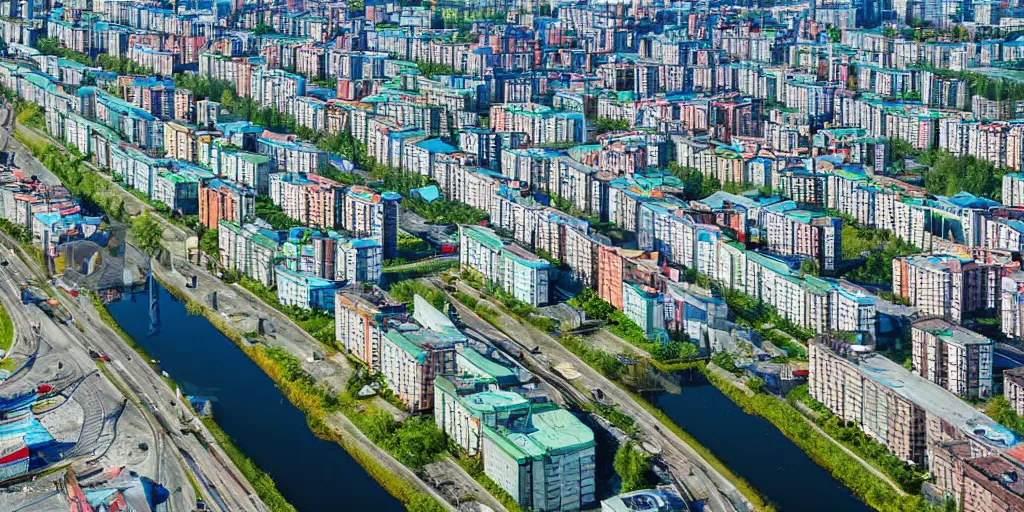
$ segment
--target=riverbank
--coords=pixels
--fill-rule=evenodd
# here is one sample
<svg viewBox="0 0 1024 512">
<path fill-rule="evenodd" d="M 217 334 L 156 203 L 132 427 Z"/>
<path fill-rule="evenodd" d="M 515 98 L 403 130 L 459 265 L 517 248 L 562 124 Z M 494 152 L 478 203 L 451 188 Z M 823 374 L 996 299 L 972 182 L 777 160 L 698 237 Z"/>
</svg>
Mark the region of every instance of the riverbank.
<svg viewBox="0 0 1024 512">
<path fill-rule="evenodd" d="M 216 423 L 211 416 L 201 418 L 202 422 L 206 427 L 210 434 L 211 439 L 203 439 L 204 443 L 216 443 L 224 451 L 241 473 L 252 486 L 261 500 L 274 512 L 296 512 L 296 508 L 288 502 L 277 488 L 272 479 L 239 449 L 231 442 L 230 438 Z M 100 320 L 116 334 L 133 350 L 148 362 L 154 360 L 137 341 L 132 338 L 117 322 L 95 292 L 89 292 L 88 296 L 93 306 L 98 312 Z M 170 388 L 180 390 L 183 388 L 169 376 L 161 374 L 162 378 Z M 187 407 L 187 401 L 182 401 L 182 407 Z"/>
<path fill-rule="evenodd" d="M 803 415 L 784 400 L 764 393 L 751 393 L 743 386 L 712 371 L 705 365 L 700 365 L 700 371 L 709 382 L 747 413 L 759 416 L 767 420 L 817 464 L 825 469 L 836 479 L 872 508 L 881 512 L 929 511 L 933 508 L 919 495 L 902 495 L 894 488 L 866 468 L 863 464 L 852 457 L 839 446 L 808 423 Z"/>
<path fill-rule="evenodd" d="M 338 444 L 372 477 L 390 494 L 402 502 L 408 510 L 419 512 L 436 512 L 454 510 L 407 467 L 392 457 L 363 435 L 363 430 L 359 426 L 358 416 L 367 414 L 373 407 L 365 402 L 359 402 L 345 393 L 335 394 L 302 368 L 301 362 L 289 352 L 283 349 L 259 345 L 252 345 L 244 341 L 241 333 L 230 326 L 220 314 L 201 303 L 202 298 L 194 296 L 171 281 L 174 277 L 170 272 L 157 264 L 154 268 L 154 274 L 161 285 L 178 300 L 200 304 L 202 316 L 215 328 L 231 341 L 271 379 L 289 402 L 305 415 L 308 427 L 318 438 Z M 350 435 L 359 431 L 359 436 Z"/>
<path fill-rule="evenodd" d="M 203 306 L 202 313 L 210 323 L 232 341 L 276 383 L 291 403 L 306 415 L 310 429 L 321 439 L 337 442 L 391 494 L 406 504 L 409 510 L 429 512 L 453 509 L 410 470 L 393 459 L 393 464 L 387 464 L 388 454 L 372 443 L 355 444 L 350 442 L 324 428 L 326 413 L 317 403 L 323 393 L 295 387 L 295 383 L 282 378 L 283 371 L 273 360 L 265 357 L 258 348 L 246 346 L 242 341 L 240 333 L 228 326 L 223 318 Z M 139 200 L 128 191 L 116 185 L 95 171 L 82 173 L 86 176 L 97 175 L 100 186 L 91 187 L 73 187 L 73 192 L 114 218 L 119 218 L 118 213 L 125 213 L 122 205 L 128 204 L 141 207 L 141 211 L 152 210 L 144 205 L 135 205 Z M 15 122 L 15 138 L 30 148 L 35 156 L 45 151 L 48 146 L 37 143 L 39 138 L 44 138 L 61 151 L 57 154 L 67 155 L 68 151 L 57 142 L 33 129 Z M 181 228 L 170 223 L 160 215 L 153 212 L 165 227 L 164 240 L 175 244 L 180 242 Z M 187 295 L 165 279 L 161 279 L 161 285 L 185 300 L 201 305 L 198 299 Z M 59 179 L 67 178 L 43 165 Z M 168 230 L 179 235 L 168 238 Z M 351 423 L 350 416 L 344 417 Z"/>
</svg>

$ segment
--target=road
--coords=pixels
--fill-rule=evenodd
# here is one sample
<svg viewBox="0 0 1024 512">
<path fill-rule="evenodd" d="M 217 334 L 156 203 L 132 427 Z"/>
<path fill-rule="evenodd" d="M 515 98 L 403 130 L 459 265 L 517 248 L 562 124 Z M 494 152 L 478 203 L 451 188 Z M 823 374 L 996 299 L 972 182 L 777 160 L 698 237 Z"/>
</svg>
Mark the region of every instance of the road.
<svg viewBox="0 0 1024 512">
<path fill-rule="evenodd" d="M 154 431 L 158 446 L 154 447 L 161 461 L 155 479 L 159 481 L 166 463 L 181 464 L 179 450 L 189 454 L 196 462 L 200 473 L 195 475 L 200 482 L 209 482 L 202 494 L 216 503 L 221 495 L 229 506 L 220 508 L 225 511 L 250 511 L 261 512 L 267 509 L 224 453 L 216 447 L 209 451 L 193 434 L 182 434 L 181 429 L 186 426 L 206 434 L 206 440 L 212 438 L 188 409 L 180 406 L 174 393 L 146 361 L 126 345 L 115 332 L 98 320 L 99 314 L 84 295 L 76 299 L 65 296 L 59 298 L 76 320 L 80 329 L 55 323 L 47 319 L 39 322 L 47 339 L 78 345 L 86 352 L 92 349 L 113 359 L 104 367 L 113 384 L 117 388 L 138 406 Z M 5 287 L 29 278 L 43 280 L 39 267 L 31 267 L 19 258 L 8 258 L 10 264 L 5 270 Z M 12 241 L 4 235 L 0 235 L 5 246 L 9 248 Z M 16 288 L 9 293 L 17 297 Z"/>
<path fill-rule="evenodd" d="M 576 397 L 588 401 L 592 400 L 570 385 L 558 385 L 567 382 L 547 369 L 564 362 L 571 364 L 582 376 L 577 381 L 587 389 L 601 389 L 610 402 L 616 403 L 621 411 L 635 419 L 644 440 L 660 447 L 662 457 L 669 466 L 671 472 L 692 495 L 707 500 L 703 509 L 721 512 L 743 512 L 754 509 L 752 504 L 727 480 L 713 468 L 691 447 L 666 428 L 662 428 L 660 421 L 640 405 L 626 392 L 578 358 L 547 334 L 522 324 L 506 314 L 499 312 L 499 321 L 505 332 L 500 331 L 449 295 L 449 301 L 454 304 L 463 322 L 473 331 L 485 337 L 493 344 L 500 346 L 515 345 L 521 348 L 524 359 L 540 377 L 563 390 L 569 388 Z M 479 292 L 458 281 L 461 291 L 479 298 Z M 445 285 L 437 278 L 429 278 L 432 284 L 443 290 Z M 536 347 L 540 349 L 540 354 L 530 353 Z"/>
<path fill-rule="evenodd" d="M 111 329 L 97 320 L 99 315 L 85 295 L 75 299 L 63 295 L 61 301 L 78 321 L 81 330 L 49 322 L 42 325 L 54 325 L 59 334 L 78 344 L 87 351 L 93 349 L 110 357 L 113 361 L 105 366 L 113 384 L 138 405 L 154 431 L 158 433 L 157 453 L 161 455 L 161 465 L 169 463 L 184 465 L 183 452 L 195 462 L 189 468 L 203 488 L 202 493 L 208 504 L 222 511 L 248 511 L 261 512 L 269 510 L 227 456 L 213 440 L 212 436 L 189 409 L 178 404 L 175 394 L 152 368 Z M 0 109 L 0 118 L 8 117 L 0 132 L 0 148 L 15 153 L 17 165 L 48 183 L 59 183 L 56 177 L 42 166 L 9 132 L 13 117 L 8 109 Z M 44 281 L 42 270 L 35 264 L 28 264 L 20 258 L 11 257 L 7 271 L 16 279 L 21 280 L 31 277 Z M 14 247 L 14 241 L 0 232 L 0 237 L 7 248 Z M 180 432 L 184 426 L 202 436 L 203 442 L 194 435 Z M 164 472 L 158 469 L 157 476 Z"/>
<path fill-rule="evenodd" d="M 168 404 L 175 400 L 170 390 L 149 366 L 136 357 L 128 359 L 134 352 L 121 341 L 117 334 L 92 319 L 97 316 L 88 300 L 80 300 L 73 312 L 77 318 L 86 318 L 85 327 L 96 331 L 96 348 L 118 361 L 107 367 L 123 374 L 125 382 L 144 404 L 153 404 L 148 411 L 170 432 L 171 440 L 194 460 L 184 460 L 190 468 L 198 467 L 202 472 L 197 478 L 201 485 L 211 482 L 204 495 L 215 496 L 217 491 L 224 496 L 231 510 L 266 510 L 265 506 L 238 472 L 217 445 L 199 420 L 187 421 L 189 427 L 201 433 L 212 444 L 212 454 L 204 449 L 191 435 L 185 436 L 179 434 L 180 423 Z M 229 321 L 238 333 L 255 330 L 251 325 L 240 329 L 235 320 L 254 322 L 257 318 L 272 318 L 274 332 L 267 336 L 273 344 L 281 346 L 304 361 L 314 353 L 322 353 L 322 346 L 290 319 L 242 288 L 225 284 L 201 267 L 171 256 L 172 269 L 154 262 L 153 269 L 155 274 L 204 304 L 210 292 L 217 291 L 219 312 L 226 313 L 229 303 L 232 315 Z M 379 462 L 423 492 L 432 496 L 445 506 L 445 510 L 454 510 L 436 490 L 421 480 L 412 470 L 398 462 L 364 436 L 354 436 L 361 449 L 376 454 Z M 321 382 L 335 389 L 343 389 L 352 370 L 342 355 L 330 360 L 303 364 L 305 368 Z M 154 213 L 155 218 L 164 226 L 164 246 L 170 255 L 184 255 L 184 241 L 194 234 Z M 7 128 L 0 131 L 0 143 L 17 150 L 19 166 L 29 165 L 30 161 L 42 167 L 13 137 L 7 137 Z M 124 199 L 129 215 L 154 209 L 114 183 L 116 193 Z M 347 429 L 358 430 L 346 416 L 335 415 L 332 426 L 341 431 Z M 199 289 L 186 289 L 183 275 L 199 276 Z M 59 182 L 53 174 L 43 168 L 38 171 L 40 179 Z M 109 181 L 110 177 L 99 171 L 100 176 Z M 219 500 L 207 503 L 216 506 Z M 467 484 L 476 485 L 471 479 Z"/>
<path fill-rule="evenodd" d="M 88 358 L 86 349 L 81 343 L 82 333 L 54 322 L 35 306 L 22 305 L 18 299 L 20 283 L 33 276 L 28 266 L 18 258 L 7 254 L 9 264 L 0 271 L 0 291 L 7 311 L 15 326 L 17 341 L 12 352 L 13 358 L 23 359 L 35 353 L 38 357 L 30 370 L 24 370 L 3 384 L 5 393 L 15 392 L 22 387 L 33 387 L 41 382 L 50 380 L 54 366 L 64 375 L 85 375 L 84 379 L 71 394 L 71 398 L 80 404 L 84 415 L 81 430 L 75 447 L 63 455 L 89 464 L 102 458 L 107 463 L 118 464 L 119 458 L 105 459 L 105 455 L 124 428 L 117 428 L 121 421 L 117 403 L 110 399 L 117 395 L 116 384 L 108 381 L 109 387 L 104 385 L 94 363 Z M 151 429 L 153 467 L 131 466 L 133 470 L 139 471 L 167 487 L 170 492 L 169 498 L 159 509 L 165 512 L 188 512 L 194 508 L 195 502 L 183 469 L 169 466 L 175 462 L 163 456 L 161 438 L 157 430 Z M 10 241 L 5 235 L 1 238 L 7 253 Z M 38 325 L 38 336 L 33 336 L 32 323 Z M 175 492 L 181 487 L 185 492 Z"/>
</svg>

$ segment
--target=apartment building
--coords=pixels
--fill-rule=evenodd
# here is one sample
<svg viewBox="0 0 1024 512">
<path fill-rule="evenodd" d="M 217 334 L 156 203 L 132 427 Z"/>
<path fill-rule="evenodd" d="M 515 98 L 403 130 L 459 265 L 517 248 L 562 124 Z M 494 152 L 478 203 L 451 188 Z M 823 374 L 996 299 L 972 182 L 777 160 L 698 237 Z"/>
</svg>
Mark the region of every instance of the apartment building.
<svg viewBox="0 0 1024 512">
<path fill-rule="evenodd" d="M 389 389 L 412 411 L 430 411 L 434 405 L 434 380 L 436 376 L 456 373 L 456 348 L 467 343 L 467 339 L 444 314 L 435 308 L 421 296 L 415 295 L 412 318 L 400 324 L 392 320 L 384 332 L 381 341 L 381 372 Z"/>
<path fill-rule="evenodd" d="M 316 174 L 327 165 L 327 156 L 326 152 L 307 142 L 297 140 L 296 135 L 281 135 L 266 131 L 257 139 L 257 152 L 270 158 L 271 172 L 299 172 Z"/>
<path fill-rule="evenodd" d="M 649 338 L 666 337 L 665 306 L 666 300 L 662 294 L 653 288 L 648 286 L 628 282 L 623 284 L 623 313 L 643 329 L 645 335 Z"/>
<path fill-rule="evenodd" d="M 1024 415 L 1024 367 L 1017 367 L 1009 369 L 1003 371 L 1003 388 L 1004 396 L 1018 415 Z"/>
<path fill-rule="evenodd" d="M 1000 322 L 1001 332 L 1011 339 L 1024 339 L 1024 272 L 1015 271 L 1006 274 L 1001 278 L 1000 295 Z"/>
<path fill-rule="evenodd" d="M 1024 174 L 1016 173 L 1008 173 L 1003 176 L 1002 181 L 1001 196 L 1002 204 L 1006 206 L 1013 207 L 1024 206 Z"/>
<path fill-rule="evenodd" d="M 870 347 L 850 344 L 830 336 L 822 336 L 809 341 L 809 391 L 812 396 L 844 421 L 852 422 L 867 434 L 884 445 L 897 457 L 931 469 L 934 455 L 931 447 L 938 443 L 952 440 L 971 439 L 983 450 L 1005 450 L 1017 444 L 1016 435 L 942 387 L 907 370 L 900 365 L 872 352 Z"/>
<path fill-rule="evenodd" d="M 490 112 L 490 120 L 491 128 L 497 132 L 520 132 L 528 134 L 532 143 L 537 145 L 554 144 L 569 142 L 583 142 L 586 133 L 585 120 L 582 113 L 574 112 L 560 112 L 539 104 L 529 103 L 505 104 L 492 106 Z"/>
<path fill-rule="evenodd" d="M 571 413 L 552 404 L 533 407 L 527 424 L 520 427 L 515 426 L 483 427 L 483 462 L 485 474 L 512 496 L 521 507 L 541 512 L 583 509 L 595 501 L 596 482 L 595 447 L 593 432 Z"/>
<path fill-rule="evenodd" d="M 226 268 L 236 270 L 247 277 L 268 287 L 275 283 L 275 261 L 280 254 L 280 247 L 283 237 L 282 233 L 272 230 L 269 224 L 261 219 L 257 219 L 253 222 L 242 225 L 236 222 L 224 220 L 219 221 L 217 230 L 221 264 Z"/>
<path fill-rule="evenodd" d="M 996 309 L 998 298 L 996 285 L 999 267 L 953 256 L 933 254 L 898 258 L 893 261 L 893 292 L 895 296 L 909 300 L 911 305 L 921 310 L 922 314 L 941 316 L 958 324 L 973 313 Z"/>
<path fill-rule="evenodd" d="M 224 179 L 214 179 L 199 183 L 199 222 L 210 229 L 216 229 L 222 220 L 238 223 L 244 223 L 255 214 L 255 190 L 243 184 Z"/>
<path fill-rule="evenodd" d="M 518 393 L 496 389 L 487 389 L 494 387 L 490 380 L 464 374 L 459 367 L 460 374 L 454 375 L 436 376 L 434 383 L 434 417 L 438 428 L 446 433 L 454 442 L 471 455 L 476 455 L 482 452 L 483 436 L 482 427 L 494 428 L 525 425 L 531 409 L 530 401 Z"/>
<path fill-rule="evenodd" d="M 283 213 L 306 226 L 324 229 L 333 229 L 340 224 L 342 215 L 344 188 L 342 184 L 316 174 L 300 173 L 272 173 L 270 177 L 269 195 L 273 203 L 281 208 Z"/>
<path fill-rule="evenodd" d="M 398 256 L 397 239 L 399 223 L 401 196 L 394 192 L 384 192 L 379 194 L 370 189 L 360 186 L 351 186 L 346 189 L 342 201 L 341 217 L 339 223 L 342 228 L 352 232 L 355 236 L 371 238 L 379 242 L 383 249 L 384 259 L 392 259 Z"/>
<path fill-rule="evenodd" d="M 251 73 L 250 88 L 239 92 L 242 94 L 246 93 L 261 106 L 270 106 L 283 113 L 293 113 L 292 102 L 296 98 L 306 95 L 306 78 L 302 76 L 279 69 L 269 69 L 263 66 L 259 66 L 252 69 Z"/>
<path fill-rule="evenodd" d="M 480 273 L 486 280 L 499 286 L 516 298 L 535 306 L 545 304 L 550 301 L 551 264 L 517 245 L 504 243 L 492 229 L 473 225 L 460 225 L 460 264 L 463 269 L 468 268 Z"/>
<path fill-rule="evenodd" d="M 196 134 L 196 127 L 180 121 L 169 121 L 164 124 L 164 137 L 163 146 L 166 157 L 189 162 L 196 162 L 198 157 Z"/>
<path fill-rule="evenodd" d="M 842 255 L 841 248 L 842 219 L 828 216 L 822 213 L 800 209 L 794 201 L 785 201 L 764 208 L 761 219 L 762 228 L 764 232 L 763 239 L 768 250 L 784 256 L 797 255 L 809 257 L 818 262 L 822 271 L 834 271 L 841 262 Z"/>
<path fill-rule="evenodd" d="M 993 340 L 939 318 L 925 318 L 913 322 L 911 329 L 912 355 L 912 371 L 962 397 L 973 399 L 986 399 L 993 394 Z"/>
<path fill-rule="evenodd" d="M 970 440 L 957 440 L 939 443 L 932 448 L 932 466 L 930 470 L 935 476 L 935 487 L 941 492 L 957 501 L 958 510 L 965 512 L 1012 511 L 1024 510 L 1024 490 L 1018 482 L 1014 480 L 1015 476 L 1024 473 L 1024 464 L 1013 454 L 994 452 L 979 448 L 977 443 Z"/>
<path fill-rule="evenodd" d="M 279 303 L 286 306 L 295 306 L 307 310 L 314 309 L 330 311 L 334 310 L 335 293 L 340 286 L 338 281 L 316 277 L 307 273 L 293 270 L 283 265 L 276 265 L 275 270 L 275 278 L 277 286 L 277 298 Z"/>
<path fill-rule="evenodd" d="M 365 363 L 370 370 L 377 372 L 381 370 L 381 344 L 383 337 L 383 330 L 388 327 L 389 317 L 401 317 L 407 313 L 405 304 L 395 301 L 382 290 L 374 286 L 367 290 L 360 286 L 350 286 L 337 290 L 335 301 L 335 324 L 336 340 L 342 343 L 348 353 Z"/>
</svg>

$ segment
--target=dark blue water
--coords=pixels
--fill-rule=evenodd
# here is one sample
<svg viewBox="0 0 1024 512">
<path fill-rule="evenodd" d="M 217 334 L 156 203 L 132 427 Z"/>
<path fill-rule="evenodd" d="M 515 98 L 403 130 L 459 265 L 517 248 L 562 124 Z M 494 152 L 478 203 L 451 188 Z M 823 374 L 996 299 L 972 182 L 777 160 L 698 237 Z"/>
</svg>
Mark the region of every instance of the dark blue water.
<svg viewBox="0 0 1024 512">
<path fill-rule="evenodd" d="M 187 315 L 183 304 L 157 285 L 161 329 L 151 336 L 147 294 L 142 294 L 107 305 L 110 313 L 126 332 L 141 344 L 150 356 L 160 361 L 163 367 L 184 388 L 182 393 L 212 398 L 216 421 L 242 451 L 271 476 L 286 499 L 300 511 L 351 510 L 369 510 L 380 512 L 405 510 L 400 502 L 390 495 L 337 444 L 317 439 L 308 428 L 303 413 L 290 404 L 275 386 L 272 380 L 239 349 L 203 317 Z"/>
<path fill-rule="evenodd" d="M 872 509 L 855 497 L 849 489 L 831 477 L 827 471 L 813 461 L 798 447 L 763 417 L 748 414 L 711 384 L 697 371 L 683 375 L 681 395 L 661 394 L 655 398 L 655 404 L 735 473 L 749 483 L 782 512 L 799 511 L 866 512 Z"/>
</svg>

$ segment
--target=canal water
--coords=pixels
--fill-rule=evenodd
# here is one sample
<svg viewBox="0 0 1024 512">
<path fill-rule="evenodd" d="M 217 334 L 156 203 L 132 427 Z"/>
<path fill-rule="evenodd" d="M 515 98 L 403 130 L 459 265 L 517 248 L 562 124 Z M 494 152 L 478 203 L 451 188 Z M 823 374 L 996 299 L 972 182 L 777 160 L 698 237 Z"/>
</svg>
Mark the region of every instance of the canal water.
<svg viewBox="0 0 1024 512">
<path fill-rule="evenodd" d="M 697 370 L 682 374 L 682 394 L 660 394 L 654 398 L 654 403 L 674 421 L 714 454 L 736 474 L 747 481 L 782 512 L 819 511 L 840 512 L 866 512 L 872 509 L 855 497 L 849 489 L 831 477 L 827 470 L 818 465 L 773 425 L 762 417 L 748 414 L 711 384 Z"/>
<path fill-rule="evenodd" d="M 142 345 L 150 356 L 160 361 L 163 367 L 183 388 L 182 393 L 212 398 L 215 420 L 242 451 L 272 478 L 285 498 L 301 512 L 333 510 L 368 510 L 384 512 L 405 510 L 400 502 L 389 494 L 339 445 L 316 438 L 307 426 L 303 413 L 290 404 L 267 375 L 227 338 L 202 317 L 188 315 L 183 305 L 156 283 L 161 326 L 152 333 L 147 294 L 127 295 L 123 300 L 107 305 L 111 315 L 128 334 Z"/>
</svg>

